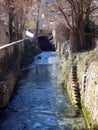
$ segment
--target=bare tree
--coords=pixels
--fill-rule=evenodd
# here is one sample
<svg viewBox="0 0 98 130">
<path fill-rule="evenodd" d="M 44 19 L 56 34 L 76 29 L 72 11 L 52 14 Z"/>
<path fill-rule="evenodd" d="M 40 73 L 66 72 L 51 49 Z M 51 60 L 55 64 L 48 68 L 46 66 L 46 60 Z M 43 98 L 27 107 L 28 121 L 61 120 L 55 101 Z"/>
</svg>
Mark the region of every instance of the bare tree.
<svg viewBox="0 0 98 130">
<path fill-rule="evenodd" d="M 90 23 L 90 17 L 93 12 L 97 9 L 98 9 L 94 3 L 94 0 L 55 0 L 55 2 L 57 6 L 59 11 L 61 12 L 65 19 L 68 26 L 71 30 L 71 47 L 72 51 L 78 51 L 82 49 L 88 48 L 88 44 L 86 39 L 87 37 L 87 35 L 89 36 L 91 34 L 86 34 L 91 32 L 86 32 L 86 28 L 85 30 L 87 24 L 88 24 L 89 21 Z M 89 46 L 89 50 L 91 47 L 93 46 Z"/>
<path fill-rule="evenodd" d="M 26 22 L 26 15 L 29 11 L 29 8 L 32 7 L 33 3 L 34 5 L 34 0 L 24 0 L 26 1 L 22 0 L 8 0 L 8 3 L 7 3 L 9 11 L 9 23 L 10 37 L 10 41 L 18 40 L 22 38 L 22 33 L 25 28 Z"/>
<path fill-rule="evenodd" d="M 67 40 L 69 40 L 70 34 L 70 29 L 67 27 L 66 27 L 65 23 L 63 23 L 59 22 L 56 27 L 56 33 L 57 41 L 59 41 L 63 43 Z"/>
</svg>

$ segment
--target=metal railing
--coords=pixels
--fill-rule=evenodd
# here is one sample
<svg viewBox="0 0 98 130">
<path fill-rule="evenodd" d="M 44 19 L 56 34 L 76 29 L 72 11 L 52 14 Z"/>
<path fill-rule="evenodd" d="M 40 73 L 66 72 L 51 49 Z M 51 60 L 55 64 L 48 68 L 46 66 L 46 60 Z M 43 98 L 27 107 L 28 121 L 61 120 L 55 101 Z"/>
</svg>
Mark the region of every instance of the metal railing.
<svg viewBox="0 0 98 130">
<path fill-rule="evenodd" d="M 16 45 L 19 49 L 19 51 L 23 51 L 24 49 L 24 44 L 25 40 L 30 40 L 31 41 L 32 40 L 33 41 L 35 36 L 32 38 L 25 38 L 18 41 L 17 41 L 7 44 L 0 46 L 0 60 L 6 56 L 8 56 L 12 54 L 14 50 L 14 48 Z"/>
</svg>

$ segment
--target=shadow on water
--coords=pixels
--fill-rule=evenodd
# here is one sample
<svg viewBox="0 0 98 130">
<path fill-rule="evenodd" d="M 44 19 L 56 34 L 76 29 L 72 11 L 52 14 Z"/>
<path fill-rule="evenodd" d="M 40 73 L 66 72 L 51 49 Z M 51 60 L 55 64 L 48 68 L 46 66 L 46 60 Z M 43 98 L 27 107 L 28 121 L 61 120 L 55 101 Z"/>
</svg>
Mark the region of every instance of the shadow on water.
<svg viewBox="0 0 98 130">
<path fill-rule="evenodd" d="M 69 101 L 68 97 L 64 88 L 58 85 L 59 65 L 60 64 L 36 64 L 35 66 L 31 67 L 31 66 L 26 69 L 27 70 L 22 71 L 17 84 L 17 88 L 15 92 L 14 96 L 7 108 L 2 111 L 1 123 L 0 130 L 87 130 L 86 124 L 82 114 L 82 112 L 78 113 L 76 113 L 80 111 L 76 111 Z M 41 60 L 43 59 L 38 59 Z"/>
</svg>

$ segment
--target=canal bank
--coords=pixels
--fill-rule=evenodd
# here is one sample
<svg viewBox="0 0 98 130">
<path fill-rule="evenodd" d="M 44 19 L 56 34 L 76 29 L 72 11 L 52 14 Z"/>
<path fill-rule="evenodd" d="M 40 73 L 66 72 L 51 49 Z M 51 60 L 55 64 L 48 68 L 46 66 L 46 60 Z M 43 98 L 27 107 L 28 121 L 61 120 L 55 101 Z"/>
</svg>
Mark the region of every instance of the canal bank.
<svg viewBox="0 0 98 130">
<path fill-rule="evenodd" d="M 34 57 L 35 55 L 40 53 L 41 51 L 38 46 L 38 43 L 35 36 L 33 39 L 25 39 L 8 44 L 0 47 L 0 108 L 6 107 L 8 104 L 10 100 L 12 95 L 15 88 L 15 85 L 17 81 L 17 79 L 19 75 L 20 68 L 22 68 L 29 65 L 34 59 Z"/>
<path fill-rule="evenodd" d="M 72 60 L 68 57 L 63 59 L 61 69 L 62 67 L 61 80 L 61 84 L 66 87 L 69 94 L 71 101 L 75 106 L 78 104 L 78 106 L 80 101 L 81 105 L 81 106 L 85 116 L 85 118 L 87 122 L 88 126 L 90 130 L 97 130 L 98 128 L 98 93 L 98 61 L 97 63 L 98 58 L 97 54 L 97 50 L 96 49 L 91 51 L 85 52 L 75 53 L 74 52 L 72 56 L 74 60 Z"/>
<path fill-rule="evenodd" d="M 3 111 L 1 121 L 1 125 L 0 130 L 87 130 L 86 124 L 82 114 L 77 115 L 76 111 L 72 105 L 71 104 L 68 98 L 65 90 L 63 87 L 59 86 L 59 78 L 58 78 L 60 71 L 60 64 L 59 57 L 53 52 L 45 52 L 35 57 L 35 62 L 32 63 L 29 67 L 22 69 L 22 74 L 17 84 L 16 91 L 14 96 L 12 100 L 6 109 Z"/>
</svg>

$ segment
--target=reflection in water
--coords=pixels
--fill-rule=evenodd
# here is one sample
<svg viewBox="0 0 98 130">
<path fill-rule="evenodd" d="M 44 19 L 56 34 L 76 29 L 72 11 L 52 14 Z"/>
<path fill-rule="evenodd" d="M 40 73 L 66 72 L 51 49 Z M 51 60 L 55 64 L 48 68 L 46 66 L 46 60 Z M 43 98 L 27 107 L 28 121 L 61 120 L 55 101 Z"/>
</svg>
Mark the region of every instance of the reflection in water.
<svg viewBox="0 0 98 130">
<path fill-rule="evenodd" d="M 19 80 L 17 84 L 17 89 L 13 98 L 13 99 L 5 110 L 3 111 L 1 121 L 1 125 L 0 130 L 87 130 L 85 122 L 82 114 L 81 113 L 77 116 L 76 110 L 73 108 L 68 99 L 65 89 L 58 85 L 59 65 L 58 58 L 56 63 L 56 61 L 50 64 L 45 64 L 45 59 L 44 60 L 43 60 L 43 56 L 39 61 L 33 63 L 32 65 L 22 72 L 22 76 Z M 57 59 L 57 55 L 53 52 L 51 57 L 51 52 L 49 52 L 48 57 L 46 52 L 45 55 L 46 59 L 47 60 L 52 61 L 52 57 L 54 60 L 55 56 Z M 44 62 L 42 65 L 42 59 Z"/>
</svg>

